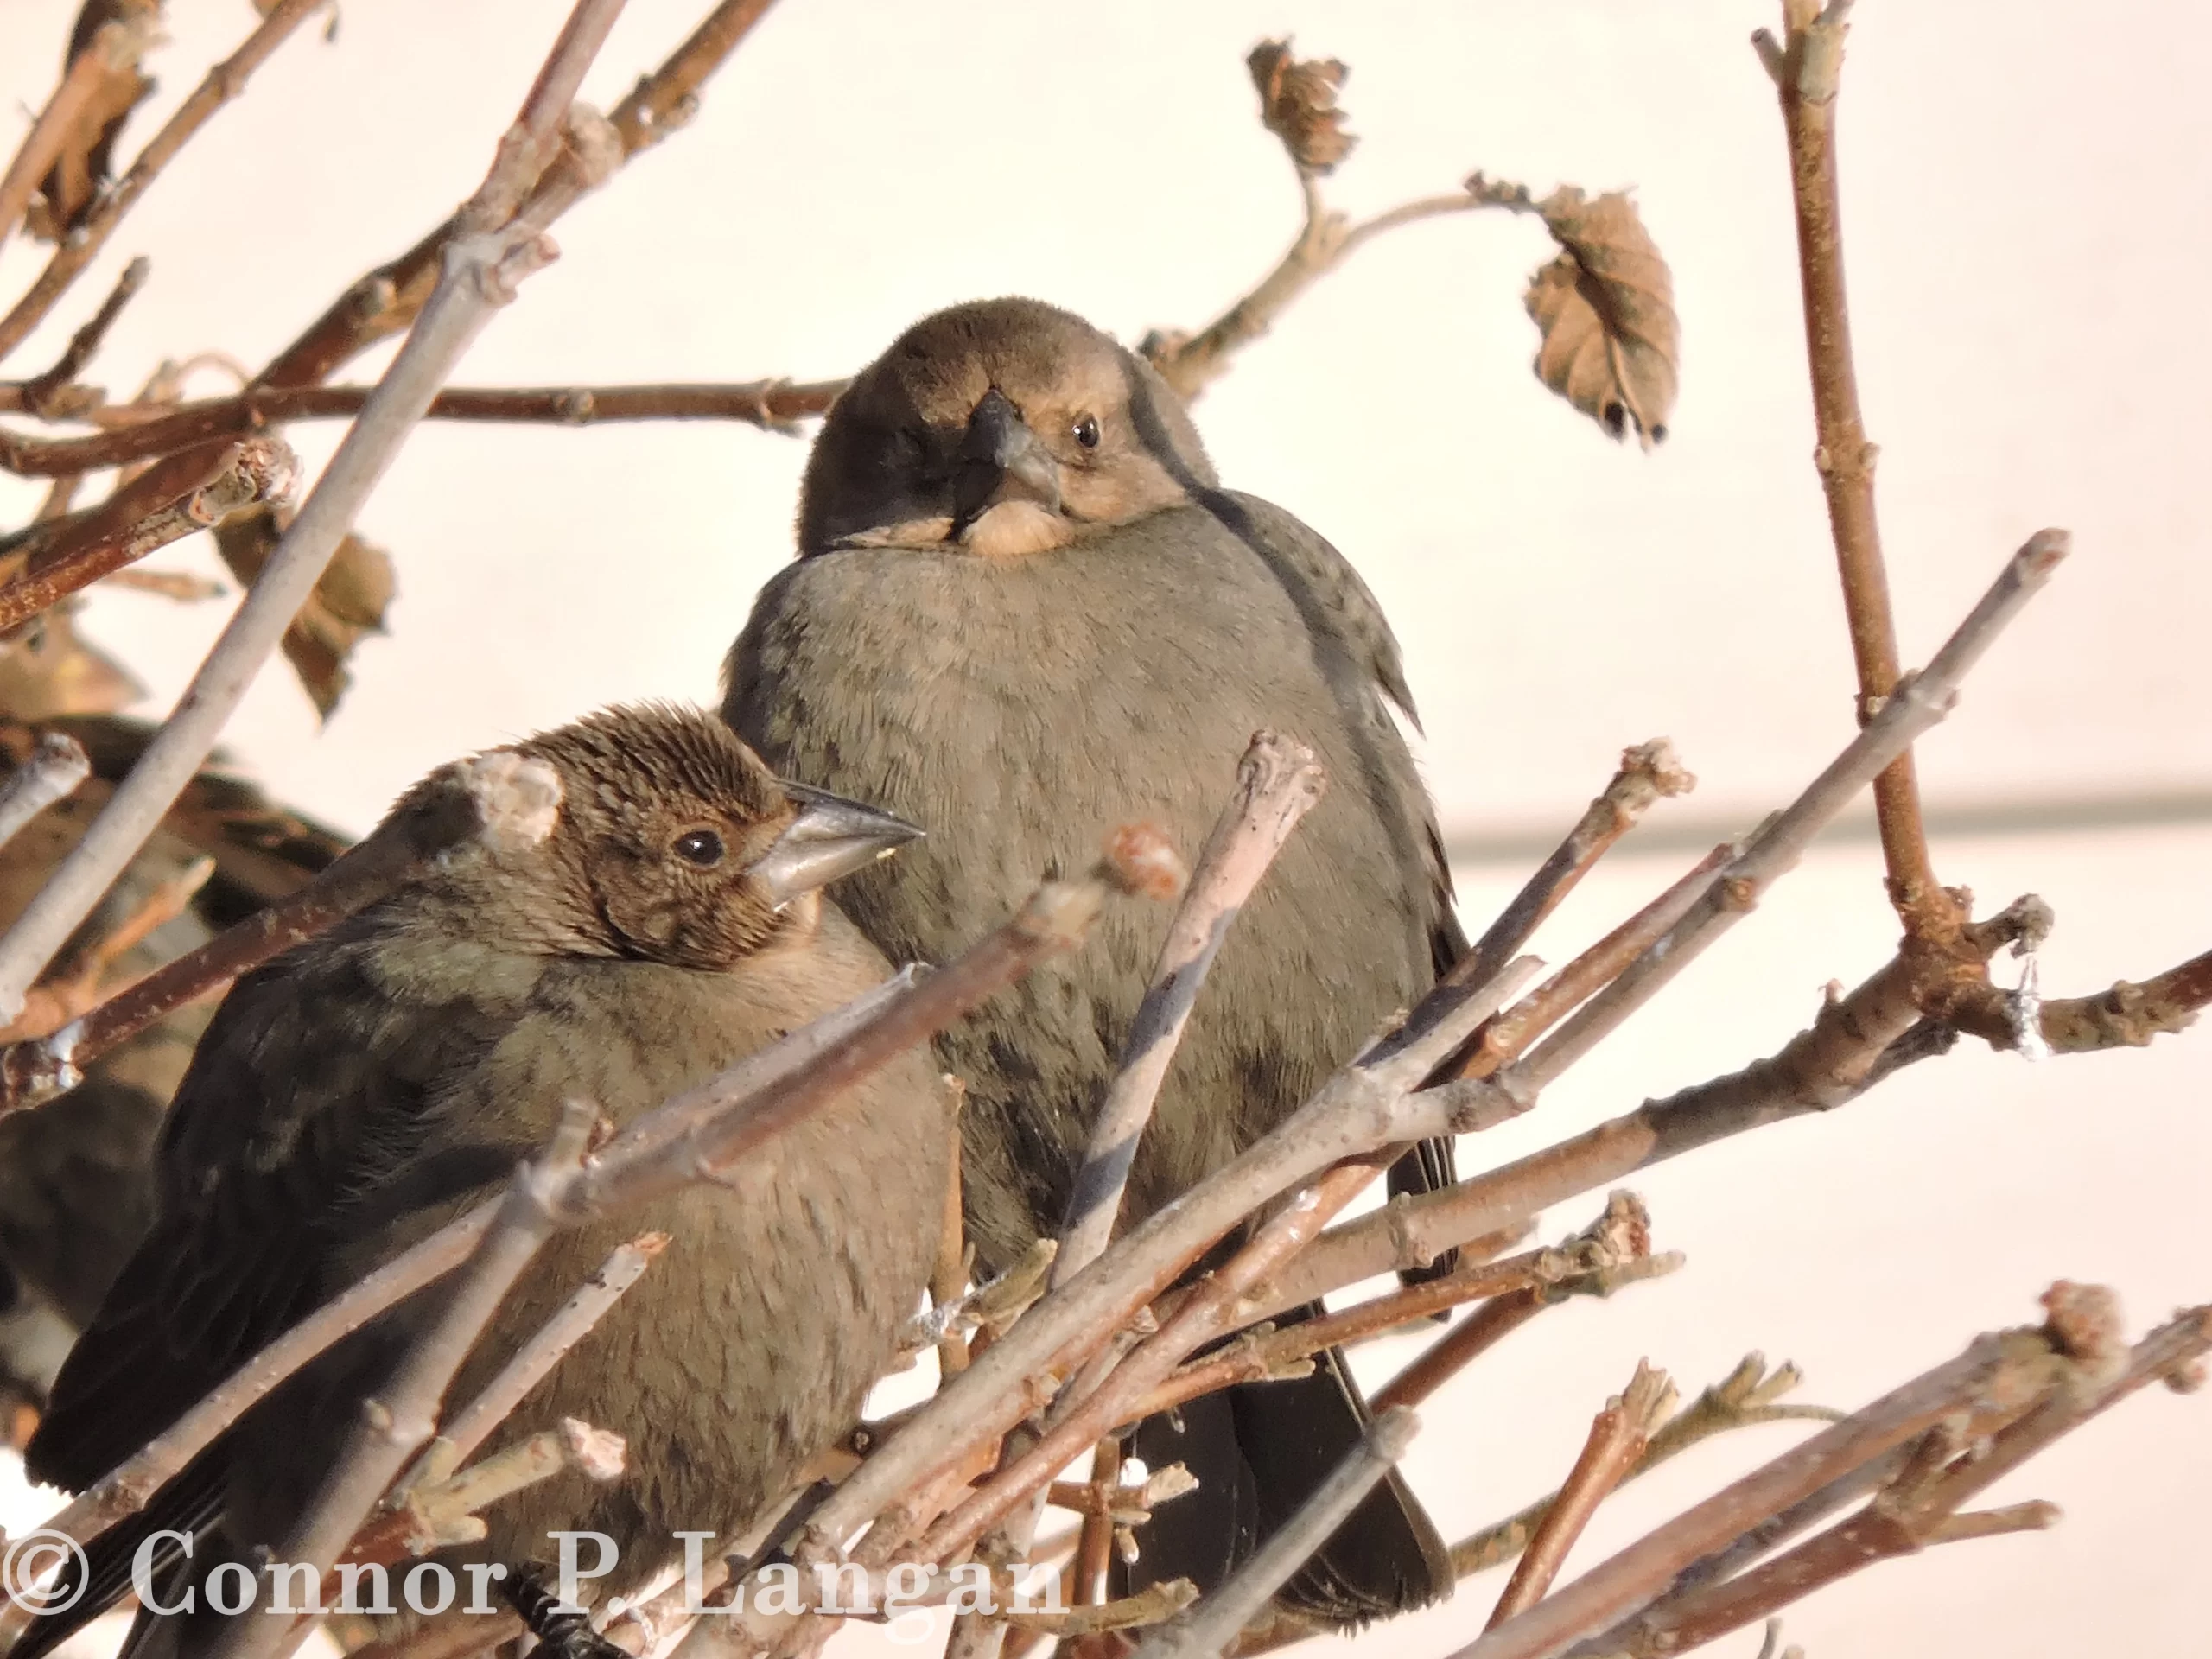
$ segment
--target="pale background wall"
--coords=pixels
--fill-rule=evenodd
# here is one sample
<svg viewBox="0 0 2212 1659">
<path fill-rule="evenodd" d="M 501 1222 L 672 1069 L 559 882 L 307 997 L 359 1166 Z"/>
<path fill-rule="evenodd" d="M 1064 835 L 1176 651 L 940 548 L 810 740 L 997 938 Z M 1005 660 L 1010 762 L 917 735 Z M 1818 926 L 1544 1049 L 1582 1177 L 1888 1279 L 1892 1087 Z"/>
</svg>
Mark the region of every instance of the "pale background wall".
<svg viewBox="0 0 2212 1659">
<path fill-rule="evenodd" d="M 1848 735 L 1848 660 L 1815 480 L 1779 119 L 1745 37 L 1776 20 L 1761 3 L 1331 4 L 1306 0 L 1099 5 L 787 0 L 710 87 L 696 124 L 561 225 L 563 254 L 474 350 L 461 377 L 477 385 L 843 373 L 934 305 L 988 292 L 1034 292 L 1122 333 L 1200 323 L 1268 267 L 1294 230 L 1295 190 L 1254 109 L 1241 58 L 1265 34 L 1353 64 L 1345 99 L 1363 143 L 1332 191 L 1356 212 L 1448 188 L 1472 166 L 1535 184 L 1630 185 L 1675 270 L 1685 336 L 1683 396 L 1662 453 L 1615 448 L 1535 385 L 1520 284 L 1548 251 L 1537 227 L 1491 215 L 1418 226 L 1363 252 L 1255 347 L 1198 410 L 1224 477 L 1297 510 L 1354 557 L 1396 621 L 1431 736 L 1427 763 L 1449 829 L 1468 837 L 1565 825 L 1628 742 L 1666 732 L 1706 781 L 1684 815 L 1741 824 L 1783 799 Z M 2212 788 L 2205 516 L 2197 481 L 2212 356 L 2196 302 L 2212 241 L 2212 129 L 2196 74 L 2212 29 L 2186 10 L 2052 0 L 2023 13 L 1945 1 L 1861 8 L 1845 83 L 1845 189 L 1860 367 L 1907 660 L 1922 659 L 2029 531 L 2068 524 L 2078 551 L 1922 751 L 1936 804 Z M 2043 1066 L 1961 1051 L 1830 1118 L 1763 1132 L 1639 1182 L 1688 1272 L 1612 1302 L 1554 1313 L 1431 1405 L 1413 1474 L 1448 1530 L 1469 1529 L 1550 1485 L 1640 1353 L 1700 1387 L 1754 1344 L 1806 1366 L 1808 1398 L 1856 1406 L 1992 1325 L 2031 1319 L 2035 1294 L 2059 1274 L 2116 1284 L 2139 1325 L 2212 1293 L 2201 1224 L 2212 1040 L 2200 1033 L 2150 1051 Z M 712 697 L 715 667 L 758 584 L 785 556 L 802 445 L 740 427 L 434 429 L 417 434 L 363 524 L 397 557 L 401 599 L 327 733 L 282 668 L 264 675 L 230 744 L 289 798 L 357 830 L 427 766 L 623 696 Z M 254 363 L 473 186 L 563 10 L 552 0 L 352 0 L 337 44 L 292 43 L 175 166 L 22 362 L 42 365 L 134 252 L 155 270 L 99 365 L 118 390 L 166 353 L 217 347 Z M 2203 1638 L 2193 1571 L 2212 1544 L 2212 1414 L 2159 1394 L 2102 1421 L 1993 1496 L 2062 1502 L 2064 1527 L 1885 1567 L 1795 1611 L 1788 1628 L 1817 1657 L 2194 1650 Z M 1822 982 L 1863 976 L 1893 943 L 1869 847 L 1827 849 L 1524 1122 L 1464 1151 L 1467 1165 L 1510 1156 L 1776 1046 L 1810 1016 Z M 1995 904 L 2033 888 L 2058 911 L 2043 982 L 2060 994 L 2152 973 L 2212 944 L 2211 835 L 2200 823 L 1939 843 L 1942 871 Z M 222 618 L 126 594 L 96 601 L 91 628 L 171 697 Z M 1607 1508 L 1570 1573 L 1787 1442 L 1777 1429 L 1688 1458 Z M 0 10 L 1 143 L 49 87 L 71 8 L 17 0 Z M 1682 860 L 1622 854 L 1589 883 L 1541 944 L 1556 961 L 1672 876 Z M 633 0 L 587 92 L 608 105 L 688 27 L 702 0 Z M 243 4 L 175 4 L 156 115 L 250 24 Z M 1405 1656 L 1442 1654 L 1478 1630 L 1499 1580 L 1370 1642 Z M 1523 871 L 1496 862 L 1462 870 L 1464 906 L 1478 925 Z M 20 291 L 41 253 L 0 250 L 0 294 Z M 336 429 L 296 432 L 319 461 Z"/>
</svg>

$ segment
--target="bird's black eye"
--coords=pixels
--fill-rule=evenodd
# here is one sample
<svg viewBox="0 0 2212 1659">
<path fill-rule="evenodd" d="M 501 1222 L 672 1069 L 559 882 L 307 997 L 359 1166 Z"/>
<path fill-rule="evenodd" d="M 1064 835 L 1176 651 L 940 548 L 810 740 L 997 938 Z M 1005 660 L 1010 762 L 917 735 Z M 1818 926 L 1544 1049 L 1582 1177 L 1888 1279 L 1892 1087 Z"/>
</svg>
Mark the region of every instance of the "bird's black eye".
<svg viewBox="0 0 2212 1659">
<path fill-rule="evenodd" d="M 725 845 L 721 836 L 712 830 L 696 830 L 685 834 L 674 843 L 674 850 L 677 855 L 690 863 L 702 868 L 712 868 L 721 861 L 725 855 Z"/>
<path fill-rule="evenodd" d="M 1084 415 L 1077 420 L 1073 427 L 1073 435 L 1079 444 L 1086 449 L 1096 449 L 1101 440 L 1100 424 L 1093 416 Z"/>
</svg>

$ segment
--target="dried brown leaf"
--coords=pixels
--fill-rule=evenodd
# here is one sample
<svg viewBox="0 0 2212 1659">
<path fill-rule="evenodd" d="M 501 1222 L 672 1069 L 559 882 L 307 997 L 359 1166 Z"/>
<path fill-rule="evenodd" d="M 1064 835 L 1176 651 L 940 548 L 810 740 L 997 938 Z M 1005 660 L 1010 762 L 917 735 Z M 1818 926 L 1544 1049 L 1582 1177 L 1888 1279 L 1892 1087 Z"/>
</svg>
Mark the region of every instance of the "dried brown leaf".
<svg viewBox="0 0 2212 1659">
<path fill-rule="evenodd" d="M 318 711 L 327 720 L 350 684 L 347 659 L 363 636 L 383 632 L 385 614 L 395 591 L 394 569 L 388 553 L 350 532 L 283 638 L 283 651 Z M 213 534 L 224 563 L 242 584 L 251 586 L 293 516 L 289 510 L 246 513 L 218 528 Z"/>
<path fill-rule="evenodd" d="M 1348 74 L 1347 66 L 1337 60 L 1298 60 L 1292 57 L 1290 40 L 1261 42 L 1248 56 L 1248 67 L 1262 99 L 1263 124 L 1280 138 L 1301 171 L 1325 175 L 1345 159 L 1357 141 L 1344 129 L 1344 112 L 1337 105 L 1338 92 Z"/>
<path fill-rule="evenodd" d="M 88 0 L 76 18 L 64 66 L 91 52 L 101 53 L 106 60 L 96 87 L 72 124 L 54 165 L 41 183 L 41 195 L 25 215 L 26 228 L 42 239 L 56 242 L 80 223 L 111 179 L 112 154 L 130 111 L 155 89 L 156 83 L 139 72 L 138 54 L 155 41 L 161 0 Z M 111 23 L 119 27 L 103 35 Z"/>
<path fill-rule="evenodd" d="M 1664 439 L 1679 382 L 1679 325 L 1673 302 L 1670 271 L 1626 194 L 1614 192 L 1588 200 L 1574 187 L 1564 187 L 1535 205 L 1563 251 L 1534 275 L 1525 299 L 1543 338 L 1534 366 L 1542 382 L 1618 438 L 1632 422 L 1645 448 Z"/>
</svg>

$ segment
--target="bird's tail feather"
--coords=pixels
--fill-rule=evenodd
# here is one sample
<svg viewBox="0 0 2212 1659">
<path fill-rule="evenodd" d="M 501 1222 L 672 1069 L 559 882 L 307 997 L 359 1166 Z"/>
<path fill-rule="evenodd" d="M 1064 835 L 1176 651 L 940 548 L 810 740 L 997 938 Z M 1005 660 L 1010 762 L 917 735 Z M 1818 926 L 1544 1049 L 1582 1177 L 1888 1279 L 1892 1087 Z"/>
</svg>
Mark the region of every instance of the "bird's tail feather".
<svg viewBox="0 0 2212 1659">
<path fill-rule="evenodd" d="M 1315 1370 L 1306 1377 L 1245 1384 L 1186 1403 L 1175 1416 L 1148 1419 L 1133 1430 L 1129 1451 L 1152 1468 L 1182 1461 L 1200 1483 L 1198 1491 L 1166 1503 L 1138 1534 L 1140 1560 L 1123 1570 L 1117 1593 L 1131 1593 L 1175 1576 L 1191 1577 L 1203 1595 L 1215 1588 L 1268 1536 L 1281 1526 L 1360 1440 L 1369 1412 L 1339 1351 L 1315 1357 Z M 1336 1625 L 1355 1626 L 1430 1604 L 1450 1594 L 1454 1584 L 1448 1548 L 1403 1478 L 1394 1470 L 1278 1593 L 1280 1605 Z M 1281 1318 L 1293 1324 L 1319 1311 L 1316 1306 Z"/>
</svg>

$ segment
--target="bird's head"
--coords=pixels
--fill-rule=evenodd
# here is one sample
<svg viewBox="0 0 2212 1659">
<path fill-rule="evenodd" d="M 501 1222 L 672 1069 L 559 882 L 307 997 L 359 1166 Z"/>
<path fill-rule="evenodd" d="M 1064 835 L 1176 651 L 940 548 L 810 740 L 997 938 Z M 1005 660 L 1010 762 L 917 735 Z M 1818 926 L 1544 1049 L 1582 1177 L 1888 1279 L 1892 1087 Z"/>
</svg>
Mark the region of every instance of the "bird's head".
<svg viewBox="0 0 2212 1659">
<path fill-rule="evenodd" d="M 921 830 L 887 813 L 779 779 L 721 721 L 700 711 L 660 703 L 606 709 L 514 746 L 517 753 L 551 764 L 562 782 L 562 802 L 553 831 L 537 844 L 487 853 L 454 871 L 454 896 L 472 906 L 473 931 L 514 935 L 504 942 L 546 954 L 633 957 L 715 972 L 784 938 L 811 933 L 819 888 L 919 836 Z"/>
<path fill-rule="evenodd" d="M 1084 536 L 1185 501 L 1217 481 L 1186 410 L 1149 365 L 1078 317 L 1034 300 L 1008 298 L 959 305 L 918 321 L 855 378 L 830 411 L 807 465 L 798 524 L 802 555 L 854 545 L 942 547 L 949 543 L 986 556 L 1011 556 L 1061 547 Z"/>
</svg>

